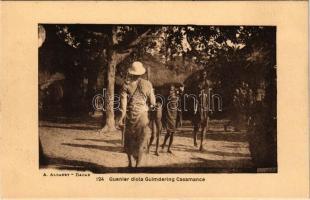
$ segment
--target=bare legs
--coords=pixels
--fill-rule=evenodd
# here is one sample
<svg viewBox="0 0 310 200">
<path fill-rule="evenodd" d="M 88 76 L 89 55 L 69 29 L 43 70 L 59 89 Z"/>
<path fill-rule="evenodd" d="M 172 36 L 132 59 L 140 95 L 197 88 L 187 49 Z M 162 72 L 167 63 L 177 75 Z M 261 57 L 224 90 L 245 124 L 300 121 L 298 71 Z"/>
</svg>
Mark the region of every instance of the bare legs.
<svg viewBox="0 0 310 200">
<path fill-rule="evenodd" d="M 173 137 L 174 133 L 173 131 L 168 131 L 167 129 L 167 132 L 165 136 L 164 141 L 161 147 L 162 147 L 163 150 L 165 146 L 169 138 L 170 138 L 168 146 L 168 150 L 167 151 L 168 153 L 172 153 L 171 149 L 170 149 L 172 145 L 173 141 Z"/>
<path fill-rule="evenodd" d="M 153 120 L 151 125 L 152 129 L 152 133 L 148 146 L 148 152 L 149 154 L 150 148 L 154 140 L 156 134 L 156 146 L 155 155 L 159 156 L 158 150 L 159 144 L 159 138 L 161 134 L 162 128 L 162 126 L 161 119 L 157 119 L 159 120 Z"/>
<path fill-rule="evenodd" d="M 201 151 L 205 151 L 204 150 L 203 146 L 204 138 L 208 130 L 208 124 L 209 118 L 206 118 L 208 119 L 204 119 L 206 120 L 200 123 L 194 124 L 193 138 L 194 142 L 194 146 L 198 146 L 197 142 L 197 138 L 199 130 L 201 129 L 200 142 L 200 146 L 199 150 Z"/>
<path fill-rule="evenodd" d="M 193 136 L 194 142 L 194 146 L 197 147 L 197 134 L 200 128 L 200 124 L 195 124 L 194 127 Z"/>
<path fill-rule="evenodd" d="M 200 146 L 199 151 L 204 151 L 203 143 L 205 134 L 206 134 L 207 130 L 207 126 L 205 125 L 203 126 L 202 127 L 201 131 Z"/>
<path fill-rule="evenodd" d="M 155 121 L 153 120 L 149 123 L 151 123 L 151 135 L 147 150 L 147 154 L 148 153 L 150 152 L 150 148 L 153 142 L 155 135 L 155 129 L 156 129 L 155 125 Z"/>
<path fill-rule="evenodd" d="M 170 153 L 172 153 L 170 149 L 171 146 L 173 142 L 173 138 L 174 132 L 171 132 L 170 135 L 170 139 L 167 152 Z"/>
</svg>

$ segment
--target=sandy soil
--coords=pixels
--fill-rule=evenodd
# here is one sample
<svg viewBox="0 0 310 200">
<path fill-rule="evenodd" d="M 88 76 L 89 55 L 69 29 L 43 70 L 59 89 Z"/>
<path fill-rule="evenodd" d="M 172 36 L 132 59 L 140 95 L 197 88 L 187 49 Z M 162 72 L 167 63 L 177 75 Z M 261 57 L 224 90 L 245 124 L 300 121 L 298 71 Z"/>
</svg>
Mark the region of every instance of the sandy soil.
<svg viewBox="0 0 310 200">
<path fill-rule="evenodd" d="M 103 134 L 98 133 L 101 124 L 95 121 L 80 122 L 68 122 L 60 120 L 56 121 L 40 121 L 39 133 L 44 153 L 47 158 L 47 163 L 41 163 L 41 167 L 74 170 L 85 170 L 99 173 L 104 172 L 121 172 L 126 169 L 128 164 L 127 157 L 123 150 L 121 142 L 121 131 L 116 131 Z M 246 132 L 225 132 L 223 129 L 223 121 L 211 121 L 211 125 L 204 144 L 205 151 L 201 152 L 193 145 L 192 132 L 192 127 L 188 122 L 175 134 L 173 146 L 172 150 L 173 154 L 166 153 L 167 149 L 159 149 L 160 156 L 154 155 L 155 145 L 153 145 L 150 153 L 145 155 L 141 167 L 144 168 L 150 168 L 149 172 L 155 172 L 158 168 L 157 172 L 184 172 L 188 171 L 193 172 L 197 171 L 206 172 L 246 172 L 253 167 L 251 160 Z M 165 133 L 165 130 L 160 137 L 160 144 L 161 144 Z"/>
</svg>

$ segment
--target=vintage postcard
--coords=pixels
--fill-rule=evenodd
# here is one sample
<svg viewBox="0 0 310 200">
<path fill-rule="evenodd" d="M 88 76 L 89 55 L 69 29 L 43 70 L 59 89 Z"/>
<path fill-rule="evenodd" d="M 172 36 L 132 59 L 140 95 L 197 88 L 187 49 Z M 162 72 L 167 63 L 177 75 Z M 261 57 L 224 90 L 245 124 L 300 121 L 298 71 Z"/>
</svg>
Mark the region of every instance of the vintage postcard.
<svg viewBox="0 0 310 200">
<path fill-rule="evenodd" d="M 2 81 L 1 88 L 1 194 L 4 198 L 17 197 L 26 198 L 43 197 L 142 197 L 147 198 L 170 197 L 309 197 L 309 149 L 308 60 L 308 26 L 307 21 L 308 1 L 218 2 L 27 2 L 15 2 L 3 1 L 1 5 L 1 77 Z"/>
</svg>

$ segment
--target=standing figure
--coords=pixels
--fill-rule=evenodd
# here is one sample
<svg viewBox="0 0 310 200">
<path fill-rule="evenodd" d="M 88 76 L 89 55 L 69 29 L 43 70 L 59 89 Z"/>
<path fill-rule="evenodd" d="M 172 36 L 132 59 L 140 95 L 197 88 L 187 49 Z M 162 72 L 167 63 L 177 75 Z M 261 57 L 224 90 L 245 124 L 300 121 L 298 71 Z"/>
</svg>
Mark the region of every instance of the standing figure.
<svg viewBox="0 0 310 200">
<path fill-rule="evenodd" d="M 263 120 L 265 119 L 264 114 L 265 112 L 266 114 L 265 108 L 266 110 L 265 99 L 266 94 L 265 91 L 265 86 L 263 82 L 261 83 L 260 83 L 258 88 L 256 89 L 256 93 L 254 98 L 255 100 L 254 105 L 253 119 L 254 117 L 253 122 L 257 124 L 263 124 Z"/>
<path fill-rule="evenodd" d="M 149 121 L 148 114 L 149 106 L 155 106 L 155 96 L 153 91 L 153 87 L 150 81 L 140 78 L 146 71 L 141 62 L 134 62 L 128 71 L 128 79 L 123 86 L 121 93 L 121 115 L 120 122 L 121 126 L 125 120 L 124 143 L 124 149 L 127 154 L 129 162 L 129 167 L 132 167 L 132 157 L 135 159 L 137 168 L 140 164 L 142 159 L 143 153 L 146 149 L 147 144 L 146 143 L 151 131 L 149 127 Z"/>
<path fill-rule="evenodd" d="M 235 131 L 240 131 L 241 123 L 242 125 L 243 108 L 244 108 L 243 103 L 243 96 L 241 91 L 240 93 L 240 89 L 236 89 L 234 94 L 233 97 L 233 113 L 232 113 L 234 116 L 232 121 L 234 128 Z"/>
<path fill-rule="evenodd" d="M 184 126 L 183 125 L 183 104 L 182 100 L 183 100 L 184 89 L 184 85 L 183 84 L 179 87 L 179 91 L 178 89 L 177 94 L 179 98 L 178 107 L 177 122 L 177 128 L 180 127 Z"/>
<path fill-rule="evenodd" d="M 209 113 L 210 103 L 209 101 L 210 97 L 209 98 L 211 88 L 210 87 L 211 83 L 207 78 L 207 72 L 203 71 L 202 75 L 199 80 L 198 89 L 196 93 L 198 100 L 194 113 L 193 120 L 194 129 L 193 134 L 194 142 L 194 146 L 197 146 L 197 135 L 199 130 L 201 131 L 200 146 L 199 150 L 202 151 L 204 150 L 203 145 L 204 137 L 207 131 L 208 131 Z"/>
<path fill-rule="evenodd" d="M 246 118 L 247 128 L 253 127 L 252 126 L 253 118 L 254 102 L 254 97 L 253 90 L 248 87 L 247 90 L 246 108 Z"/>
<path fill-rule="evenodd" d="M 178 110 L 178 105 L 179 99 L 177 95 L 176 90 L 174 85 L 171 85 L 169 93 L 168 102 L 166 106 L 166 111 L 165 116 L 166 118 L 165 123 L 167 132 L 166 133 L 163 144 L 162 143 L 162 148 L 163 150 L 165 146 L 168 139 L 170 138 L 167 151 L 168 153 L 172 153 L 171 148 L 173 141 L 174 134 L 176 130 L 176 125 Z"/>
<path fill-rule="evenodd" d="M 150 124 L 152 132 L 151 133 L 151 137 L 148 146 L 148 154 L 150 150 L 150 148 L 156 136 L 156 144 L 155 155 L 158 156 L 159 156 L 158 150 L 159 144 L 159 138 L 161 134 L 162 130 L 162 104 L 159 102 L 157 102 L 155 107 L 150 111 Z"/>
<path fill-rule="evenodd" d="M 227 127 L 232 125 L 233 127 L 233 131 L 237 131 L 237 132 L 243 129 L 246 123 L 247 127 L 251 120 L 251 114 L 253 106 L 253 93 L 251 89 L 243 82 L 241 86 L 235 89 L 232 96 L 232 102 L 229 114 L 230 121 L 225 125 L 224 126 L 224 130 L 227 131 Z"/>
</svg>

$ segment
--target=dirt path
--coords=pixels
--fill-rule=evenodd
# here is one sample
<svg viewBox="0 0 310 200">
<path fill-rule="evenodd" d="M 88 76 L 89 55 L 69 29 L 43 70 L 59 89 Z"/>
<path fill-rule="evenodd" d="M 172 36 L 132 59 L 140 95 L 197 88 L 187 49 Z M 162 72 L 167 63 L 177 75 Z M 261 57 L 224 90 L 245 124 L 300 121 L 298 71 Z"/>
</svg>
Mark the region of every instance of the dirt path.
<svg viewBox="0 0 310 200">
<path fill-rule="evenodd" d="M 39 132 L 43 150 L 48 159 L 48 164 L 43 167 L 62 169 L 85 170 L 96 172 L 121 172 L 128 164 L 126 155 L 123 151 L 121 144 L 121 135 L 120 131 L 101 134 L 97 131 L 100 127 L 97 123 L 63 123 L 40 121 Z M 197 147 L 193 147 L 192 129 L 189 124 L 179 130 L 175 137 L 172 150 L 173 154 L 166 153 L 166 150 L 160 150 L 160 156 L 154 155 L 155 146 L 153 145 L 150 153 L 145 155 L 141 167 L 150 168 L 158 172 L 184 172 L 188 171 L 193 172 L 245 172 L 252 168 L 252 164 L 246 134 L 245 132 L 224 132 L 223 127 L 221 122 L 211 122 L 210 130 L 206 136 L 204 152 L 199 152 Z M 160 144 L 162 143 L 164 131 L 160 139 Z"/>
</svg>

